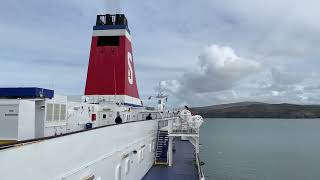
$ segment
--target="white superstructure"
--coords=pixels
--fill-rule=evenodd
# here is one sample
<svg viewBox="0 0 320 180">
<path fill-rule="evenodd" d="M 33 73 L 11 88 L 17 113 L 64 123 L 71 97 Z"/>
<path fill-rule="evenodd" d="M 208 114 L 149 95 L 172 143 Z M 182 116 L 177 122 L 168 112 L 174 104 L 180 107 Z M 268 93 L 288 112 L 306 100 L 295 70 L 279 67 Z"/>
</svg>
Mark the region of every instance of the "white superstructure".
<svg viewBox="0 0 320 180">
<path fill-rule="evenodd" d="M 154 119 L 168 116 L 172 116 L 172 114 L 165 114 L 155 111 L 151 111 L 141 108 L 122 105 L 121 103 L 104 101 L 99 104 L 92 104 L 88 102 L 82 102 L 68 101 L 67 96 L 56 96 L 51 99 L 46 98 L 42 99 L 10 99 L 0 100 L 0 117 L 2 117 L 0 123 L 0 140 L 5 141 L 20 141 L 46 137 L 56 136 L 65 134 L 103 126 L 115 124 L 115 120 L 118 114 L 121 118 L 123 123 L 142 120 L 145 120 L 150 112 Z M 85 101 L 88 97 L 84 97 Z"/>
</svg>

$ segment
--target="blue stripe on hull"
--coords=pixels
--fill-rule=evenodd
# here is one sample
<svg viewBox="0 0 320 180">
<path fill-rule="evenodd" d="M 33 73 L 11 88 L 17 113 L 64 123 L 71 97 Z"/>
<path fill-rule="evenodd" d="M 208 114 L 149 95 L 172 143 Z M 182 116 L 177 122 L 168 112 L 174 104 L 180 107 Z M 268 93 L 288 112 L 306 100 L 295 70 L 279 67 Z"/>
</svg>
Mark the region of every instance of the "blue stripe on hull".
<svg viewBox="0 0 320 180">
<path fill-rule="evenodd" d="M 130 34 L 130 31 L 127 25 L 103 25 L 99 26 L 95 26 L 94 25 L 93 30 L 111 30 L 122 29 L 126 29 Z"/>
</svg>

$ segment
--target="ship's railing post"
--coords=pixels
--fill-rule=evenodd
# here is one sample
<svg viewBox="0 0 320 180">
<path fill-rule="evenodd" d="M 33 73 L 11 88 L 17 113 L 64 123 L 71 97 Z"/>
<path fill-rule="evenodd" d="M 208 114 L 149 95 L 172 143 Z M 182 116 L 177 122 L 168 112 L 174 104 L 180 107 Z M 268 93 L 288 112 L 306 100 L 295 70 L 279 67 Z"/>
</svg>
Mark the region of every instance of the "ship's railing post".
<svg viewBox="0 0 320 180">
<path fill-rule="evenodd" d="M 196 161 L 198 172 L 198 174 L 199 180 L 205 180 L 205 179 L 202 167 L 202 162 L 200 160 L 199 153 L 196 153 Z"/>
<path fill-rule="evenodd" d="M 168 155 L 168 165 L 171 166 L 173 165 L 173 139 L 174 137 L 169 135 L 172 133 L 173 127 L 173 121 L 177 120 L 176 119 L 176 117 L 174 117 L 172 118 L 168 121 L 168 128 L 169 140 Z"/>
<path fill-rule="evenodd" d="M 169 160 L 168 165 L 171 166 L 173 165 L 173 142 L 172 144 L 173 140 L 173 136 L 169 136 L 169 140 L 168 155 L 168 162 Z"/>
<path fill-rule="evenodd" d="M 173 118 L 169 120 L 168 123 L 168 133 L 171 134 L 173 129 L 173 121 L 176 119 L 174 118 Z"/>
</svg>

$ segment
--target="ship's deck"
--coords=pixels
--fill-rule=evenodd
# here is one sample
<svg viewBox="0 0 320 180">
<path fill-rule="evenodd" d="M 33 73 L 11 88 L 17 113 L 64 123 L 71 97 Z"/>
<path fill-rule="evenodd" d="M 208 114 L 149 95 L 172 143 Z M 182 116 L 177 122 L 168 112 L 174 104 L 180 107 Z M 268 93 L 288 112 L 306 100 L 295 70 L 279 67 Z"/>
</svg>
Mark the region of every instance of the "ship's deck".
<svg viewBox="0 0 320 180">
<path fill-rule="evenodd" d="M 165 166 L 155 166 L 150 169 L 143 179 L 144 180 L 198 180 L 198 171 L 196 167 L 196 163 L 195 159 L 194 148 L 192 144 L 188 141 L 180 141 L 180 139 L 175 139 L 174 144 L 175 151 L 173 155 L 173 166 L 169 167 Z"/>
</svg>

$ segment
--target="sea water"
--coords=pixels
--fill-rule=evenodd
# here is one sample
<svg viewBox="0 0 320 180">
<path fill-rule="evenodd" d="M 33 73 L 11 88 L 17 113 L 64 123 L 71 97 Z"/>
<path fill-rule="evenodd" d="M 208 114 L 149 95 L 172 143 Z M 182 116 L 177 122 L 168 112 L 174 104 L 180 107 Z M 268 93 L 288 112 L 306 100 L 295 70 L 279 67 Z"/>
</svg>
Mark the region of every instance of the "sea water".
<svg viewBox="0 0 320 180">
<path fill-rule="evenodd" d="M 201 161 L 205 162 L 203 168 L 207 180 L 316 180 L 320 179 L 320 119 L 206 119 L 201 128 L 200 137 L 201 146 L 200 151 Z"/>
</svg>

